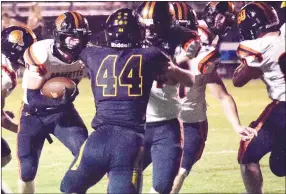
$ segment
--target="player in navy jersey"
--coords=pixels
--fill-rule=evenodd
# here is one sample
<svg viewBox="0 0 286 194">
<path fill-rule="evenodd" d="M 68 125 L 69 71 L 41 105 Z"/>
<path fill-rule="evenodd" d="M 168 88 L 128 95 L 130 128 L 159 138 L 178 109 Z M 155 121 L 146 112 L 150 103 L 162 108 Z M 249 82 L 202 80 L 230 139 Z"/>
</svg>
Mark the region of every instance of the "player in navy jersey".
<svg viewBox="0 0 286 194">
<path fill-rule="evenodd" d="M 144 130 L 146 109 L 153 80 L 159 77 L 163 77 L 165 71 L 171 68 L 167 66 L 170 60 L 155 47 L 141 48 L 144 37 L 144 31 L 139 23 L 137 14 L 133 11 L 129 9 L 120 9 L 110 15 L 106 22 L 105 29 L 108 47 L 103 47 L 93 46 L 85 49 L 80 56 L 82 60 L 89 69 L 90 73 L 92 88 L 95 100 L 96 108 L 96 114 L 92 122 L 92 126 L 95 130 L 84 144 L 81 149 L 79 156 L 73 163 L 63 180 L 61 186 L 61 191 L 67 193 L 85 193 L 88 189 L 99 181 L 107 172 L 109 178 L 108 193 L 138 193 L 140 189 L 141 175 L 141 160 L 143 152 L 143 136 Z"/>
</svg>

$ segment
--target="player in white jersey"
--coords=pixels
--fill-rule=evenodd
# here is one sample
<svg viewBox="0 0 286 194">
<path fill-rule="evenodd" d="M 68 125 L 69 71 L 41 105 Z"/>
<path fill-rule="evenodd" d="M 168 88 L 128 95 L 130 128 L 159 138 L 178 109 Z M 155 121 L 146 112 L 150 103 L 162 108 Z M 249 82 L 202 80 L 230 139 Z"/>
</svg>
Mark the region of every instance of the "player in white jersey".
<svg viewBox="0 0 286 194">
<path fill-rule="evenodd" d="M 226 116 L 236 132 L 242 136 L 250 134 L 252 129 L 241 126 L 237 111 L 235 102 L 232 97 L 227 91 L 223 82 L 215 70 L 213 70 L 215 66 L 219 61 L 220 55 L 218 49 L 218 43 L 222 37 L 224 37 L 231 28 L 234 23 L 234 5 L 230 2 L 210 2 L 207 5 L 203 14 L 203 18 L 207 21 L 191 22 L 188 23 L 199 23 L 195 26 L 187 25 L 190 29 L 197 30 L 203 43 L 203 45 L 197 57 L 189 61 L 191 67 L 197 67 L 203 74 L 191 68 L 190 71 L 197 76 L 195 78 L 195 83 L 193 87 L 181 88 L 180 95 L 182 98 L 182 108 L 180 112 L 180 119 L 182 120 L 184 129 L 184 143 L 183 156 L 181 166 L 173 187 L 172 193 L 178 193 L 180 190 L 185 179 L 188 175 L 193 166 L 200 158 L 204 149 L 208 131 L 208 123 L 206 113 L 207 110 L 205 97 L 206 85 L 217 99 L 221 103 Z M 193 21 L 188 18 L 177 18 L 179 24 L 185 26 L 187 21 Z M 192 15 L 196 15 L 193 9 L 189 7 L 189 10 Z M 181 8 L 178 5 L 176 10 Z M 204 70 L 208 67 L 208 71 Z M 179 3 L 174 4 L 179 5 Z"/>
<path fill-rule="evenodd" d="M 151 91 L 149 101 L 147 107 L 146 122 L 145 143 L 143 169 L 145 169 L 152 161 L 153 169 L 153 184 L 152 192 L 165 193 L 170 193 L 174 179 L 179 169 L 182 152 L 182 137 L 181 126 L 178 117 L 181 106 L 178 94 L 178 87 L 177 81 L 168 80 L 168 82 L 162 83 L 154 82 Z M 187 53 L 187 58 L 192 58 L 196 56 L 201 46 L 197 33 L 192 31 L 189 29 L 172 25 L 174 21 L 174 11 L 172 3 L 164 2 L 143 2 L 137 10 L 141 14 L 142 20 L 146 28 L 146 42 L 158 48 L 164 52 L 169 56 L 173 57 L 175 53 L 175 49 L 179 46 L 184 47 L 185 54 Z M 193 76 L 189 72 L 181 68 L 177 68 L 176 78 L 180 79 L 178 82 L 185 82 L 184 84 L 191 85 L 193 84 Z M 186 83 L 190 75 L 191 75 L 192 79 Z"/>
<path fill-rule="evenodd" d="M 242 63 L 235 71 L 233 77 L 233 84 L 237 87 L 242 87 L 253 78 L 261 77 L 266 86 L 269 97 L 272 101 L 265 109 L 258 119 L 249 125 L 258 131 L 258 136 L 247 142 L 241 142 L 239 151 L 238 160 L 241 167 L 241 171 L 245 187 L 248 193 L 263 193 L 263 179 L 259 163 L 260 159 L 271 151 L 269 163 L 271 171 L 277 176 L 282 177 L 286 175 L 286 130 L 285 126 L 286 124 L 285 117 L 286 113 L 285 102 L 285 71 L 286 60 L 285 45 L 285 24 L 279 29 L 279 20 L 276 12 L 272 6 L 262 2 L 254 2 L 248 4 L 242 8 L 238 14 L 237 20 L 237 24 L 241 38 L 240 44 L 238 48 L 237 53 L 241 59 Z"/>
<path fill-rule="evenodd" d="M 87 21 L 82 15 L 76 12 L 67 12 L 57 17 L 55 24 L 54 39 L 43 40 L 35 43 L 28 48 L 24 54 L 26 69 L 23 76 L 24 102 L 21 111 L 19 128 L 17 136 L 17 156 L 19 160 L 20 170 L 19 193 L 35 193 L 34 180 L 37 172 L 40 155 L 44 142 L 46 138 L 51 141 L 49 134 L 53 134 L 57 138 L 71 151 L 74 156 L 78 154 L 81 145 L 86 139 L 88 135 L 87 129 L 81 118 L 74 107 L 73 102 L 78 93 L 77 88 L 73 95 L 64 94 L 63 98 L 49 98 L 41 94 L 41 88 L 46 81 L 55 77 L 67 77 L 73 80 L 77 84 L 85 74 L 86 70 L 84 65 L 78 58 L 79 54 L 86 46 L 88 42 L 90 33 Z"/>
<path fill-rule="evenodd" d="M 17 133 L 18 128 L 18 124 L 12 120 L 14 115 L 11 116 L 4 111 L 5 103 L 6 98 L 8 97 L 17 85 L 17 75 L 16 73 L 19 68 L 24 65 L 22 60 L 23 54 L 26 48 L 27 48 L 32 44 L 37 41 L 35 34 L 32 31 L 25 27 L 19 26 L 11 26 L 2 31 L 1 40 L 1 48 L 2 46 L 1 53 L 1 127 L 2 127 L 12 132 Z M 7 142 L 1 136 L 1 167 L 3 167 L 9 163 L 11 159 L 11 151 Z M 2 191 L 2 193 L 4 189 L 4 185 Z M 5 191 L 9 193 L 9 191 Z"/>
</svg>

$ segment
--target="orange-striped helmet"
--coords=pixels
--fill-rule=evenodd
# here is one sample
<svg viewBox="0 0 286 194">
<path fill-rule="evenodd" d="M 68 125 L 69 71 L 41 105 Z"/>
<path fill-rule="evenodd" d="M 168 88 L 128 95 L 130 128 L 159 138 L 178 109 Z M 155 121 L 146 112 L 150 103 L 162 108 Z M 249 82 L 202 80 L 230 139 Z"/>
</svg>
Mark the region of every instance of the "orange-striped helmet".
<svg viewBox="0 0 286 194">
<path fill-rule="evenodd" d="M 241 40 L 249 40 L 258 38 L 260 36 L 265 33 L 270 32 L 277 31 L 279 28 L 279 19 L 275 10 L 273 7 L 266 3 L 260 2 L 253 2 L 246 5 L 242 8 L 241 9 L 237 16 L 237 26 L 239 30 Z"/>
<path fill-rule="evenodd" d="M 150 1 L 146 1 L 148 2 L 143 2 L 137 9 L 137 11 L 140 17 L 139 20 L 143 25 L 146 29 L 146 38 L 149 39 L 154 39 L 159 37 L 163 34 L 173 25 L 175 20 L 174 15 L 174 9 L 172 5 L 167 2 L 157 1 L 152 2 Z"/>
<path fill-rule="evenodd" d="M 198 24 L 196 12 L 195 13 L 194 9 L 187 4 L 182 2 L 176 2 L 172 3 L 172 4 L 174 8 L 175 16 L 175 22 L 176 24 L 181 26 L 186 27 L 192 30 L 197 30 L 198 28 Z"/>
<path fill-rule="evenodd" d="M 55 25 L 54 36 L 56 48 L 69 55 L 76 56 L 85 48 L 89 40 L 90 34 L 91 34 L 88 23 L 86 18 L 80 14 L 79 13 L 70 11 L 59 15 L 55 21 Z"/>
<path fill-rule="evenodd" d="M 204 10 L 202 15 L 204 20 L 213 33 L 222 37 L 227 35 L 227 34 L 231 29 L 235 23 L 235 7 L 233 3 L 225 1 L 220 1 L 222 2 L 209 2 L 206 6 Z"/>
<path fill-rule="evenodd" d="M 12 62 L 16 62 L 23 57 L 24 51 L 35 42 L 37 41 L 36 35 L 31 30 L 26 27 L 22 26 L 12 26 L 3 30 L 1 34 L 1 48 L 2 46 L 1 53 L 3 54 Z M 21 62 L 22 64 L 22 59 Z"/>
</svg>

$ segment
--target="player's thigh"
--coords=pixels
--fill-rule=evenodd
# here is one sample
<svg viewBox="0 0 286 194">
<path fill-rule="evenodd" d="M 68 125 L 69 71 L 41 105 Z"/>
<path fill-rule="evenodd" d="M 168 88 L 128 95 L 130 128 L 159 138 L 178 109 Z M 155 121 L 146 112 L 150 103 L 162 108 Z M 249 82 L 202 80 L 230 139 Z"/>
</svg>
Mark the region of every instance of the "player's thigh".
<svg viewBox="0 0 286 194">
<path fill-rule="evenodd" d="M 17 135 L 17 154 L 19 158 L 24 157 L 26 157 L 30 155 L 38 155 L 42 148 L 44 139 L 47 137 L 44 126 L 42 122 L 37 116 L 33 115 L 31 115 L 23 109 L 21 114 L 18 132 Z"/>
<path fill-rule="evenodd" d="M 87 140 L 83 143 L 81 147 L 78 155 L 73 162 L 69 169 L 66 173 L 62 181 L 61 186 L 61 191 L 65 193 L 85 193 L 87 189 L 95 184 L 104 176 L 107 171 L 109 162 L 106 156 L 105 152 L 108 138 L 105 132 L 100 130 L 92 132 L 92 133 Z"/>
<path fill-rule="evenodd" d="M 238 162 L 242 164 L 257 163 L 258 163 L 263 156 L 270 152 L 272 148 L 273 138 L 273 132 L 272 132 L 268 130 L 267 129 L 265 125 L 259 129 L 257 137 L 254 137 L 252 140 L 248 141 L 241 141 L 240 144 L 238 156 Z"/>
<path fill-rule="evenodd" d="M 192 166 L 195 162 L 199 160 L 203 152 L 205 146 L 205 142 L 207 138 L 208 129 L 208 125 L 207 120 L 206 121 L 194 123 L 184 123 L 184 144 L 183 151 L 182 168 L 189 170 L 190 170 Z"/>
<path fill-rule="evenodd" d="M 133 193 L 137 193 L 137 191 L 140 187 L 142 172 L 142 165 L 144 150 L 143 142 L 144 140 L 143 134 L 137 132 L 130 129 L 126 129 L 125 127 L 113 126 L 113 130 L 110 147 L 109 146 L 108 151 L 111 155 L 110 171 L 109 180 L 109 184 L 108 189 L 110 193 Z M 124 179 L 120 179 L 123 175 Z"/>
<path fill-rule="evenodd" d="M 60 116 L 57 124 L 54 131 L 54 135 L 76 156 L 79 151 L 81 146 L 88 136 L 88 132 L 86 127 L 81 118 L 75 109 L 73 109 L 68 112 L 64 113 Z"/>
<path fill-rule="evenodd" d="M 3 167 L 8 164 L 11 160 L 12 156 L 11 158 L 11 151 L 9 146 L 5 139 L 4 140 L 1 136 L 1 167 Z"/>
<path fill-rule="evenodd" d="M 163 125 L 156 127 L 154 134 L 154 139 L 151 150 L 151 153 L 153 165 L 153 186 L 156 191 L 160 193 L 167 193 L 171 190 L 173 183 L 174 179 L 178 172 L 180 165 L 182 153 L 181 136 L 181 126 L 178 120 L 172 120 L 174 121 L 167 122 Z"/>
</svg>

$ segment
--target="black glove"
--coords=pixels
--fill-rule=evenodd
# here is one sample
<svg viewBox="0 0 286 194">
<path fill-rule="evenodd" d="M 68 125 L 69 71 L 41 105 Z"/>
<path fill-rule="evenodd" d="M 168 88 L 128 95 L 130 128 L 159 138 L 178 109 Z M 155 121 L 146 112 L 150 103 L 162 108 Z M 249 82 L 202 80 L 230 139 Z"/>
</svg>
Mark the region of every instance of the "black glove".
<svg viewBox="0 0 286 194">
<path fill-rule="evenodd" d="M 79 93 L 77 86 L 76 87 L 74 90 L 67 89 L 69 88 L 64 88 L 63 91 L 63 95 L 61 100 L 61 104 L 64 105 L 70 103 L 72 103 L 75 99 L 76 97 Z"/>
</svg>

